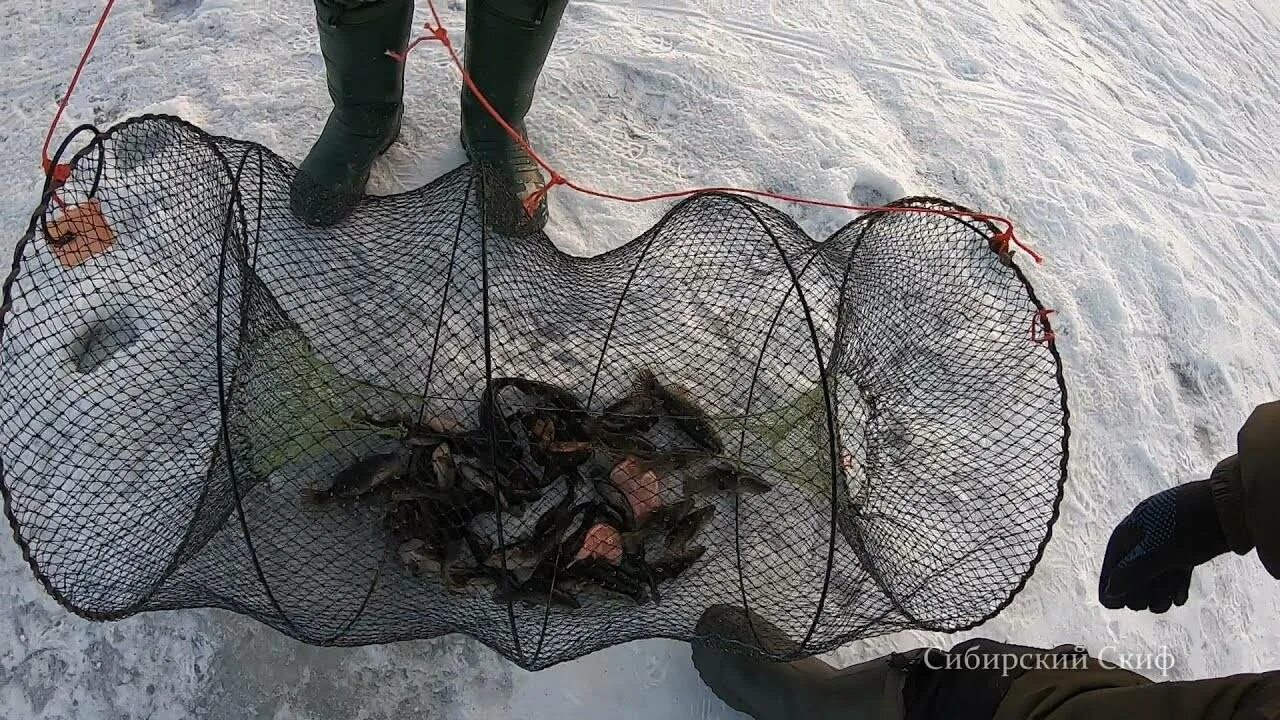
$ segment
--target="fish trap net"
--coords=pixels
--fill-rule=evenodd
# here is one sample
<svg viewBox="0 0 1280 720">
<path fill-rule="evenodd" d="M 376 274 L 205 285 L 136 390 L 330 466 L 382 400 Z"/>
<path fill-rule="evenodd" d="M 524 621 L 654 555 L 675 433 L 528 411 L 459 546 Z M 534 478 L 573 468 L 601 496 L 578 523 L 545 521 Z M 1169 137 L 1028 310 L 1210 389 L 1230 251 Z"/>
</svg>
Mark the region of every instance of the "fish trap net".
<svg viewBox="0 0 1280 720">
<path fill-rule="evenodd" d="M 288 210 L 292 167 L 257 144 L 213 137 L 175 118 L 151 116 L 123 122 L 75 155 L 71 180 L 36 214 L 5 287 L 0 389 L 3 393 L 3 490 L 9 521 L 35 575 L 63 606 L 90 619 L 114 619 L 149 610 L 216 606 L 247 615 L 311 644 L 359 645 L 466 632 L 526 668 L 540 668 L 632 639 L 694 637 L 699 617 L 713 605 L 742 606 L 781 629 L 793 642 L 745 648 L 782 659 L 822 652 L 848 640 L 910 628 L 957 630 L 985 621 L 1009 603 L 1037 563 L 1057 512 L 1067 461 L 1067 409 L 1058 351 L 1027 336 L 1043 309 L 1017 265 L 991 248 L 996 230 L 933 198 L 899 202 L 926 212 L 870 212 L 818 243 L 779 210 L 739 195 L 703 193 L 676 204 L 652 229 L 622 247 L 589 259 L 561 254 L 544 235 L 515 239 L 486 230 L 486 179 L 466 165 L 409 194 L 367 198 L 350 219 L 326 230 L 304 226 Z"/>
</svg>

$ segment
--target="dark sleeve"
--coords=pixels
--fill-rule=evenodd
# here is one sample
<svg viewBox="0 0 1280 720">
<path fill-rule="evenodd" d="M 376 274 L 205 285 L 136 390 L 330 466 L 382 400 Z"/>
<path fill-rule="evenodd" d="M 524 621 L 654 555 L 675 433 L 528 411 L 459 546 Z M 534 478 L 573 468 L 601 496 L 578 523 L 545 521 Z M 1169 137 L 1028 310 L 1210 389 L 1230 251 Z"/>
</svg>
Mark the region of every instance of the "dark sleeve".
<svg viewBox="0 0 1280 720">
<path fill-rule="evenodd" d="M 1095 720 L 1115 718 L 1126 720 L 1272 720 L 1280 716 L 1280 671 L 1253 675 L 1241 675 L 1197 681 L 1148 683 L 1135 681 L 1133 675 L 1115 670 L 1091 669 L 1087 670 L 1049 670 L 1028 672 L 1015 681 L 997 711 L 994 720 Z"/>
<path fill-rule="evenodd" d="M 1280 578 L 1280 401 L 1257 407 L 1238 435 L 1238 453 L 1220 463 L 1211 477 L 1211 485 L 1219 518 L 1228 543 L 1235 552 L 1244 554 L 1255 548 L 1266 569 L 1273 577 Z"/>
</svg>

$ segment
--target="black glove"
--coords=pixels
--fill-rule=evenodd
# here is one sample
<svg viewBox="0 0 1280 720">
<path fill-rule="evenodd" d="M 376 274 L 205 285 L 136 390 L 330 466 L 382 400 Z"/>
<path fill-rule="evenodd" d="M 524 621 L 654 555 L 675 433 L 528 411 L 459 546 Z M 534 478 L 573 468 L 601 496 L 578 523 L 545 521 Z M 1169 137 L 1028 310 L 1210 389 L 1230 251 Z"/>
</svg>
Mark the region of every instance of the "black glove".
<svg viewBox="0 0 1280 720">
<path fill-rule="evenodd" d="M 1193 568 L 1229 550 L 1221 526 L 1208 480 L 1185 484 L 1152 496 L 1141 502 L 1115 529 L 1108 544 L 1100 576 L 1099 599 L 1104 606 L 1112 609 L 1125 608 L 1163 613 L 1174 605 L 1186 604 Z"/>
</svg>

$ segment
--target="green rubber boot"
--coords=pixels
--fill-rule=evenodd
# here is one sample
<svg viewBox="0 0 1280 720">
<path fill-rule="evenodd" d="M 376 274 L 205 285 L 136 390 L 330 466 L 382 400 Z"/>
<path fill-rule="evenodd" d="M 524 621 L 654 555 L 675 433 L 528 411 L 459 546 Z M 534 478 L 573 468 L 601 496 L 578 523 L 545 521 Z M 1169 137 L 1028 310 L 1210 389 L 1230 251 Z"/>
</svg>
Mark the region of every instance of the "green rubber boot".
<svg viewBox="0 0 1280 720">
<path fill-rule="evenodd" d="M 503 118 L 526 138 L 524 120 L 533 100 L 536 84 L 568 0 L 466 0 L 465 66 L 478 88 Z M 547 221 L 545 198 L 529 214 L 522 201 L 543 185 L 544 179 L 537 164 L 491 117 L 464 85 L 461 104 L 461 140 L 468 157 L 484 173 L 486 221 L 497 233 L 524 236 L 540 231 Z"/>
<path fill-rule="evenodd" d="M 386 55 L 388 50 L 403 51 L 407 44 L 412 24 L 413 0 L 315 0 L 321 50 L 325 61 L 328 87 L 334 106 L 321 134 L 300 167 L 291 188 L 291 209 L 299 219 L 312 226 L 330 226 L 348 216 L 363 196 L 372 164 L 398 136 L 403 109 L 403 64 Z"/>
<path fill-rule="evenodd" d="M 728 642 L 741 652 L 731 652 L 696 641 L 692 643 L 692 660 L 705 684 L 730 707 L 758 720 L 901 720 L 903 713 L 901 693 L 905 674 L 884 657 L 839 671 L 814 657 L 788 662 L 773 662 L 748 653 L 762 651 L 771 655 L 794 654 L 800 645 L 769 622 L 738 607 L 720 605 L 707 609 L 694 631 L 700 636 Z"/>
</svg>

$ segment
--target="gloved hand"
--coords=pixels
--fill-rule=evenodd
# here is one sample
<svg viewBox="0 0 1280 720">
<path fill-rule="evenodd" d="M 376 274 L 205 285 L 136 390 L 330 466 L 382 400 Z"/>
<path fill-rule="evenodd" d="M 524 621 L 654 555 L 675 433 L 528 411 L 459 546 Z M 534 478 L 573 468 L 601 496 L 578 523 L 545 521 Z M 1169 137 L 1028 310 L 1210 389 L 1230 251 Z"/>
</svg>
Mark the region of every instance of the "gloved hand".
<svg viewBox="0 0 1280 720">
<path fill-rule="evenodd" d="M 1163 613 L 1174 605 L 1186 604 L 1193 568 L 1229 550 L 1221 527 L 1209 482 L 1205 480 L 1186 484 L 1158 493 L 1141 502 L 1114 530 L 1107 547 L 1099 582 L 1099 599 L 1104 606 L 1112 609 L 1125 608 Z"/>
</svg>

